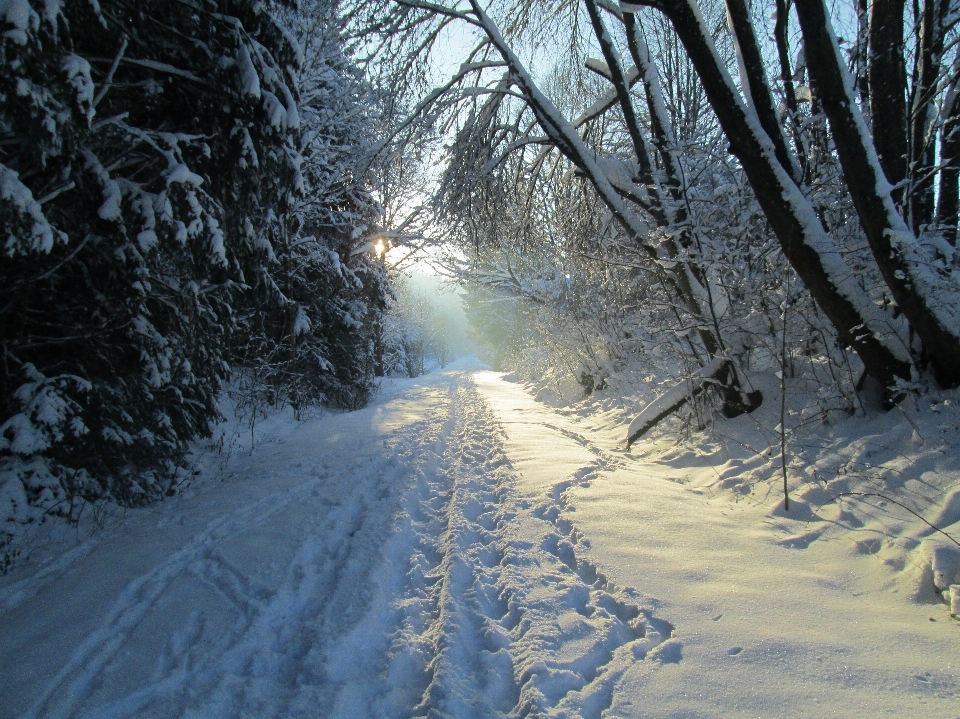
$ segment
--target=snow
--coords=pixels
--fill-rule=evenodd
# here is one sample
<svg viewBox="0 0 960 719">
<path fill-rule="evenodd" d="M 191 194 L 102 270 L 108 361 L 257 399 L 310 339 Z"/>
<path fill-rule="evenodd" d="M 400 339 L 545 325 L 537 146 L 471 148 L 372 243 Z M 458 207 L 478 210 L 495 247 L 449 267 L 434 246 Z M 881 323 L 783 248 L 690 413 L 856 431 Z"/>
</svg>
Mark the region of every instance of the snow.
<svg viewBox="0 0 960 719">
<path fill-rule="evenodd" d="M 36 514 L 35 508 L 30 507 L 22 482 L 12 473 L 2 473 L 0 477 L 0 522 L 5 526 L 7 522 L 20 521 L 26 521 L 32 515 Z"/>
<path fill-rule="evenodd" d="M 11 256 L 29 251 L 48 253 L 54 248 L 54 230 L 49 224 L 39 204 L 28 187 L 20 181 L 19 174 L 0 163 L 0 200 L 10 203 L 22 219 L 30 222 L 29 243 L 24 243 L 22 237 L 12 234 L 5 239 L 4 244 L 7 255 Z M 64 239 L 62 233 L 58 233 L 59 239 Z"/>
<path fill-rule="evenodd" d="M 104 202 L 98 210 L 98 216 L 102 219 L 109 221 L 119 221 L 121 217 L 121 207 L 122 195 L 119 185 L 115 180 L 107 179 L 104 183 L 103 188 Z"/>
<path fill-rule="evenodd" d="M 27 45 L 27 29 L 36 29 L 39 25 L 39 17 L 33 10 L 27 0 L 0 0 L 0 14 L 9 25 L 14 26 L 3 33 L 4 37 L 10 39 L 18 45 Z"/>
<path fill-rule="evenodd" d="M 63 67 L 68 79 L 68 83 L 76 90 L 76 99 L 79 106 L 84 109 L 88 124 L 92 121 L 95 114 L 94 101 L 95 87 L 90 74 L 91 68 L 87 60 L 76 55 L 66 55 L 63 61 Z"/>
<path fill-rule="evenodd" d="M 167 186 L 177 183 L 198 187 L 203 184 L 203 178 L 199 175 L 192 172 L 184 163 L 176 163 L 167 171 L 166 180 Z"/>
<path fill-rule="evenodd" d="M 559 414 L 490 372 L 476 376 L 481 393 L 497 410 L 507 434 L 506 451 L 530 492 L 560 494 L 564 515 L 580 538 L 575 550 L 619 585 L 634 587 L 659 618 L 672 623 L 682 659 L 666 671 L 651 672 L 642 662 L 627 670 L 607 716 L 811 717 L 956 715 L 960 691 L 956 639 L 960 627 L 940 602 L 913 600 L 915 551 L 898 571 L 896 544 L 910 546 L 908 536 L 924 525 L 904 522 L 899 538 L 888 514 L 884 525 L 850 505 L 822 507 L 823 522 L 812 512 L 785 517 L 777 498 L 742 490 L 766 460 L 740 445 L 744 440 L 760 447 L 757 425 L 775 419 L 773 383 L 762 384 L 767 400 L 759 412 L 723 423 L 716 433 L 691 449 L 660 438 L 644 441 L 642 450 L 624 454 L 622 425 L 612 420 L 620 413 L 570 409 Z M 919 487 L 919 478 L 941 487 L 960 483 L 954 445 L 929 447 L 910 457 L 897 441 L 904 431 L 894 412 L 869 420 L 853 420 L 856 442 L 840 428 L 815 467 L 820 471 L 869 460 Z M 817 510 L 816 486 L 808 486 L 803 500 L 811 510 Z M 951 423 L 947 436 L 956 441 L 956 425 Z M 930 436 L 935 425 L 919 425 Z"/>
<path fill-rule="evenodd" d="M 261 88 L 259 75 L 253 64 L 251 56 L 246 45 L 241 43 L 238 49 L 237 63 L 240 74 L 241 93 L 249 95 L 257 99 L 261 98 Z"/>
<path fill-rule="evenodd" d="M 534 400 L 517 382 L 465 360 L 418 379 L 386 381 L 374 406 L 295 423 L 288 413 L 271 415 L 251 429 L 238 418 L 222 427 L 224 453 L 197 447 L 195 478 L 181 495 L 151 508 L 109 512 L 75 530 L 51 529 L 14 571 L 0 579 L 0 716 L 9 717 L 501 717 L 954 716 L 960 695 L 956 642 L 959 626 L 942 603 L 923 603 L 906 597 L 896 571 L 856 545 L 876 539 L 872 525 L 845 531 L 842 517 L 829 523 L 796 520 L 771 510 L 776 501 L 724 491 L 721 478 L 749 476 L 749 462 L 657 445 L 662 439 L 646 440 L 643 453 L 622 451 L 623 424 L 610 413 L 560 412 Z M 927 424 L 917 424 L 925 439 L 917 476 L 958 485 L 960 471 Z M 862 443 L 901 441 L 895 412 L 862 426 Z M 845 452 L 867 451 L 848 440 L 823 453 L 819 472 Z M 741 440 L 756 428 L 748 415 L 722 426 Z M 955 486 L 937 509 L 948 520 L 956 514 Z M 953 572 L 948 551 L 930 571 Z M 922 523 L 906 523 L 899 536 L 922 531 Z M 942 405 L 943 418 L 954 423 L 953 405 Z M 797 497 L 798 506 L 813 506 L 811 497 Z"/>
<path fill-rule="evenodd" d="M 294 322 L 294 334 L 297 336 L 309 332 L 312 327 L 312 323 L 304 307 L 298 307 Z"/>
</svg>

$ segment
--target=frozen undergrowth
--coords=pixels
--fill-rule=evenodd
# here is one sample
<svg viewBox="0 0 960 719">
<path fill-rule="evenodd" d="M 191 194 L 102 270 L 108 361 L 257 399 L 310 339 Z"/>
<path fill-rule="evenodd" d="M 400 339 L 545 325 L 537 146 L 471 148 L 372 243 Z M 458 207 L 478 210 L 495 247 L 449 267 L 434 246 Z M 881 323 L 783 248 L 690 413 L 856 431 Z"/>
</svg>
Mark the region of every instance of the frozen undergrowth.
<svg viewBox="0 0 960 719">
<path fill-rule="evenodd" d="M 819 385 L 799 379 L 787 379 L 787 467 L 791 499 L 790 512 L 783 510 L 780 438 L 780 379 L 767 374 L 751 378 L 766 397 L 761 409 L 733 420 L 709 418 L 702 408 L 686 408 L 634 446 L 631 453 L 685 472 L 685 481 L 733 499 L 763 505 L 773 525 L 788 534 L 783 545 L 803 550 L 822 537 L 849 541 L 855 553 L 875 556 L 888 570 L 889 585 L 918 602 L 948 604 L 953 615 L 960 611 L 960 585 L 960 434 L 960 392 L 925 389 L 922 393 L 910 392 L 894 410 L 884 411 L 869 390 L 849 400 L 837 396 L 825 398 Z M 626 371 L 607 379 L 608 387 L 585 398 L 571 379 L 567 386 L 553 382 L 526 383 L 527 390 L 565 415 L 582 422 L 613 443 L 624 443 L 627 427 L 637 410 L 656 396 L 656 388 Z"/>
</svg>

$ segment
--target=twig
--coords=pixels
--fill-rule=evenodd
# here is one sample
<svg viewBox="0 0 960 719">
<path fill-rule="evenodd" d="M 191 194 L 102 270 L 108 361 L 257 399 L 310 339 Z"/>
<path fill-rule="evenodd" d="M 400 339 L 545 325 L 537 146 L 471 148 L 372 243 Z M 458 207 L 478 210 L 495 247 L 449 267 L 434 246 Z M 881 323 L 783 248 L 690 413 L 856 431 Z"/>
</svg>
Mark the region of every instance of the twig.
<svg viewBox="0 0 960 719">
<path fill-rule="evenodd" d="M 128 46 L 128 37 L 124 35 L 118 52 L 110 68 L 100 89 L 92 102 L 92 107 L 96 108 L 102 100 L 111 86 L 113 81 L 114 76 L 118 66 L 123 57 Z"/>
<path fill-rule="evenodd" d="M 787 312 L 789 303 L 790 283 L 790 273 L 786 272 L 786 290 L 783 304 L 782 323 L 780 382 L 781 386 L 780 409 L 780 444 L 781 466 L 783 481 L 784 511 L 790 511 L 790 502 L 788 488 L 787 454 L 786 439 L 786 368 L 787 362 L 786 357 L 787 335 Z"/>
<path fill-rule="evenodd" d="M 933 524 L 901 502 L 886 495 L 881 493 L 871 492 L 843 492 L 836 495 L 830 500 L 823 505 L 846 496 L 865 497 L 876 497 L 882 499 L 902 508 L 915 517 L 919 519 L 925 524 L 933 530 L 943 535 L 960 548 L 960 542 L 942 529 Z"/>
</svg>

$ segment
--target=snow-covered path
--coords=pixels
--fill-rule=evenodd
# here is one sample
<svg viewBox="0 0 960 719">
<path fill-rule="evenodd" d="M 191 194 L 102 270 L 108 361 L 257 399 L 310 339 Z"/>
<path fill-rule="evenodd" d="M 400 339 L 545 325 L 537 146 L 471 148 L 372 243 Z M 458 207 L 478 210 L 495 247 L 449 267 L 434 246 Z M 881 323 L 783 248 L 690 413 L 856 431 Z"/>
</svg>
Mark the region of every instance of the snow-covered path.
<svg viewBox="0 0 960 719">
<path fill-rule="evenodd" d="M 5 686 L 2 716 L 49 717 L 255 717 L 598 716 L 611 703 L 616 682 L 630 663 L 652 660 L 670 630 L 580 562 L 557 522 L 558 506 L 549 500 L 538 504 L 519 496 L 499 423 L 479 395 L 468 372 L 438 373 L 377 407 L 300 426 L 284 442 L 266 446 L 233 467 L 234 477 L 199 496 L 135 515 L 63 570 L 4 586 L 0 685 Z"/>
<path fill-rule="evenodd" d="M 209 482 L 161 506 L 134 512 L 90 538 L 59 563 L 10 575 L 0 585 L 0 717 L 349 717 L 918 716 L 960 717 L 958 630 L 927 626 L 925 611 L 884 594 L 857 604 L 854 579 L 831 576 L 830 556 L 801 556 L 779 544 L 758 513 L 694 494 L 598 437 L 591 437 L 496 374 L 460 366 L 401 385 L 374 407 L 293 426 L 248 457 L 234 458 L 222 482 Z"/>
</svg>

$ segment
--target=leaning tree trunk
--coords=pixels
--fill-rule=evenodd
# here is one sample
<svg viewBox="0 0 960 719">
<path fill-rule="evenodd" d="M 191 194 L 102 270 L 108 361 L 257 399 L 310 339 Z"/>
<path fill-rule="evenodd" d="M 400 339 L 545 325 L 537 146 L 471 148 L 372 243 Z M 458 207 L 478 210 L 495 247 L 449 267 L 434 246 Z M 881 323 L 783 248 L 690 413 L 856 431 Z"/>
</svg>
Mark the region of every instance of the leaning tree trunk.
<svg viewBox="0 0 960 719">
<path fill-rule="evenodd" d="M 942 386 L 953 387 L 960 384 L 960 313 L 953 290 L 930 268 L 916 237 L 898 213 L 874 146 L 866 130 L 822 0 L 796 0 L 796 6 L 806 49 L 807 64 L 828 118 L 845 179 L 865 234 L 885 282 L 899 307 L 920 339 L 933 365 L 937 380 Z"/>
<path fill-rule="evenodd" d="M 842 342 L 850 345 L 859 355 L 868 371 L 886 387 L 892 386 L 898 378 L 909 379 L 911 375 L 911 360 L 905 344 L 888 317 L 875 306 L 854 279 L 854 274 L 843 261 L 837 247 L 823 229 L 812 205 L 777 159 L 775 147 L 754 113 L 746 107 L 721 63 L 698 8 L 689 0 L 646 0 L 645 4 L 655 7 L 665 14 L 672 23 L 696 70 L 733 152 L 738 158 L 785 255 L 824 312 L 834 325 Z"/>
<path fill-rule="evenodd" d="M 790 174 L 797 183 L 801 178 L 801 170 L 795 159 L 789 152 L 767 80 L 762 57 L 745 0 L 726 0 L 729 18 L 741 56 L 746 77 L 740 82 L 751 99 L 751 104 L 764 131 L 774 145 L 776 157 L 782 168 Z"/>
<path fill-rule="evenodd" d="M 802 136 L 797 127 L 799 110 L 790 62 L 788 39 L 789 23 L 789 8 L 786 0 L 776 0 L 776 19 L 774 29 L 774 38 L 777 49 L 781 81 L 787 110 L 794 126 L 794 142 L 795 152 L 801 169 L 805 174 L 807 161 L 806 150 L 803 144 Z"/>
</svg>

